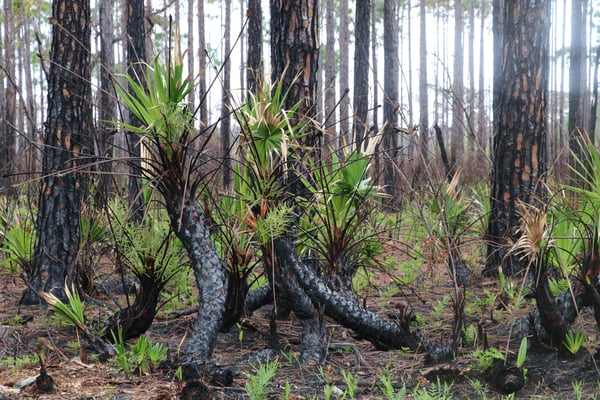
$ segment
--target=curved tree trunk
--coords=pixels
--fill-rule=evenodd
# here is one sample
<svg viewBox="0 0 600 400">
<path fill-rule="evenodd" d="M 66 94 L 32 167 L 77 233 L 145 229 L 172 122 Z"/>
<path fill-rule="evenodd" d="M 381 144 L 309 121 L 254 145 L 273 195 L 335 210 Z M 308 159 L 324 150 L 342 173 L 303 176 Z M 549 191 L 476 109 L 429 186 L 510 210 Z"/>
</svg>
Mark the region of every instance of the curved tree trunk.
<svg viewBox="0 0 600 400">
<path fill-rule="evenodd" d="M 273 246 L 278 259 L 292 271 L 297 281 L 313 303 L 322 305 L 326 314 L 342 325 L 355 331 L 363 338 L 370 341 L 379 348 L 398 349 L 406 347 L 416 351 L 419 347 L 419 341 L 410 334 L 409 328 L 410 318 L 402 319 L 398 321 L 386 320 L 361 306 L 356 298 L 347 292 L 343 293 L 331 291 L 319 276 L 302 262 L 295 253 L 294 248 L 289 239 L 283 238 L 278 238 L 273 241 Z"/>
<path fill-rule="evenodd" d="M 52 31 L 51 62 L 48 80 L 48 117 L 45 130 L 43 169 L 37 221 L 37 235 L 32 270 L 28 277 L 29 286 L 21 299 L 21 304 L 33 304 L 39 301 L 36 291 L 50 292 L 64 300 L 64 285 L 74 285 L 77 279 L 76 266 L 80 237 L 80 216 L 82 199 L 87 186 L 88 174 L 81 170 L 82 157 L 89 152 L 89 141 L 92 129 L 90 62 L 90 7 L 89 0 L 55 0 L 52 5 L 53 26 Z"/>
<path fill-rule="evenodd" d="M 189 338 L 182 348 L 182 365 L 187 376 L 202 376 L 205 372 L 203 368 L 211 357 L 222 322 L 223 313 L 225 308 L 225 298 L 224 294 L 227 288 L 227 280 L 224 267 L 219 259 L 203 214 L 190 192 L 164 193 L 167 203 L 168 213 L 175 233 L 187 250 L 199 292 L 199 301 L 198 314 Z"/>
</svg>

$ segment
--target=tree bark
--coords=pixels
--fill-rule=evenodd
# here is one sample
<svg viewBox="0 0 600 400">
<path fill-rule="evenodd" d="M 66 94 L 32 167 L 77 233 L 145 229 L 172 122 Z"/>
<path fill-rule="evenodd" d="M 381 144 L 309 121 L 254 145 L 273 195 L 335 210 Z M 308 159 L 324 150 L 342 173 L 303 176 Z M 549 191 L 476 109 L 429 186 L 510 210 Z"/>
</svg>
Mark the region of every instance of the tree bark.
<svg viewBox="0 0 600 400">
<path fill-rule="evenodd" d="M 208 109 L 207 90 L 206 77 L 207 73 L 206 52 L 205 25 L 204 0 L 198 0 L 198 69 L 199 73 L 197 82 L 199 97 L 199 119 L 202 126 L 207 128 L 208 124 Z"/>
<path fill-rule="evenodd" d="M 354 296 L 346 292 L 342 293 L 331 291 L 318 275 L 304 264 L 295 254 L 293 246 L 287 238 L 276 238 L 273 244 L 278 259 L 286 265 L 292 271 L 303 290 L 310 298 L 314 304 L 321 304 L 324 308 L 326 314 L 344 326 L 355 331 L 363 338 L 370 341 L 380 348 L 395 349 L 406 347 L 414 351 L 419 348 L 419 341 L 410 334 L 408 327 L 409 321 L 394 321 L 382 319 L 372 312 L 362 307 Z"/>
<path fill-rule="evenodd" d="M 464 24 L 462 0 L 455 0 L 454 12 L 455 16 L 454 53 L 452 92 L 452 139 L 450 144 L 452 169 L 455 171 L 464 163 L 464 120 L 463 116 L 464 108 L 464 101 L 463 97 L 464 93 L 464 75 L 463 71 L 464 61 L 464 53 L 463 36 Z"/>
<path fill-rule="evenodd" d="M 223 4 L 225 8 L 224 33 L 223 59 L 225 63 L 223 66 L 223 76 L 220 126 L 221 146 L 223 169 L 223 187 L 227 188 L 230 184 L 231 178 L 231 160 L 230 156 L 231 138 L 231 122 L 230 99 L 231 71 L 231 64 L 229 60 L 229 55 L 231 51 L 231 33 L 229 28 L 231 25 L 231 0 L 225 0 Z"/>
<path fill-rule="evenodd" d="M 545 198 L 544 186 L 546 167 L 546 130 L 549 30 L 549 2 L 545 0 L 506 0 L 502 12 L 504 16 L 502 46 L 494 50 L 500 52 L 499 69 L 494 71 L 494 132 L 493 165 L 491 181 L 491 212 L 488 230 L 488 253 L 487 268 L 496 272 L 500 266 L 508 277 L 522 274 L 524 266 L 518 255 L 505 256 L 510 245 L 518 240 L 519 215 L 516 209 L 517 201 L 537 205 Z"/>
<path fill-rule="evenodd" d="M 335 39 L 335 4 L 334 0 L 326 0 L 326 44 L 325 48 L 326 54 L 325 58 L 324 99 L 324 117 L 325 139 L 324 141 L 326 146 L 336 146 L 336 124 L 337 120 L 335 115 L 336 111 L 336 62 Z"/>
<path fill-rule="evenodd" d="M 395 170 L 393 166 L 395 150 L 395 135 L 398 135 L 397 130 L 399 106 L 399 97 L 398 93 L 399 81 L 398 28 L 398 5 L 397 1 L 391 0 L 385 0 L 383 13 L 384 23 L 384 34 L 383 38 L 384 52 L 384 95 L 383 109 L 384 127 L 383 147 L 385 152 L 384 165 L 384 180 L 386 191 L 390 195 L 394 194 L 396 185 L 395 178 Z"/>
<path fill-rule="evenodd" d="M 353 131 L 357 148 L 361 146 L 365 137 L 369 130 L 368 113 L 369 79 L 369 41 L 370 33 L 369 24 L 370 4 L 371 0 L 356 0 L 355 7 L 355 42 L 354 65 L 354 87 L 353 106 L 354 108 Z"/>
<path fill-rule="evenodd" d="M 247 42 L 247 70 L 246 75 L 248 90 L 251 93 L 257 93 L 258 90 L 261 90 L 261 86 L 264 80 L 263 55 L 262 11 L 261 0 L 248 0 L 248 13 Z"/>
<path fill-rule="evenodd" d="M 350 23 L 348 4 L 348 0 L 340 0 L 339 21 L 339 58 L 340 56 L 339 75 L 340 98 L 339 105 L 339 137 L 338 148 L 342 148 L 351 143 L 352 139 L 350 132 L 349 115 L 350 99 L 348 94 L 350 89 L 349 82 L 349 53 L 350 33 L 349 29 Z"/>
<path fill-rule="evenodd" d="M 585 113 L 584 96 L 588 96 L 587 87 L 586 20 L 583 10 L 586 0 L 571 0 L 571 40 L 569 74 L 569 102 L 568 121 L 569 145 L 572 155 L 571 165 L 575 170 L 572 174 L 572 178 L 576 181 L 580 181 L 576 172 L 583 173 L 582 169 L 583 165 L 575 160 L 581 161 L 583 156 L 582 139 L 586 142 L 591 139 L 593 144 L 593 137 L 585 129 L 585 124 L 584 117 Z"/>
<path fill-rule="evenodd" d="M 82 199 L 87 188 L 88 174 L 81 169 L 84 158 L 89 152 L 89 143 L 92 131 L 90 53 L 90 0 L 54 0 L 52 4 L 52 33 L 51 62 L 48 80 L 48 118 L 45 125 L 43 168 L 37 223 L 37 234 L 31 274 L 27 277 L 30 287 L 25 291 L 21 300 L 21 304 L 33 304 L 39 301 L 36 291 L 47 291 L 64 300 L 64 285 L 77 284 L 77 256 L 80 238 L 80 216 Z"/>
<path fill-rule="evenodd" d="M 4 56 L 2 64 L 3 71 L 6 76 L 6 84 L 3 95 L 4 99 L 3 113 L 0 117 L 0 157 L 3 161 L 0 170 L 0 188 L 7 190 L 11 187 L 14 181 L 14 174 L 16 171 L 15 159 L 16 151 L 16 138 L 17 134 L 16 125 L 16 85 L 15 64 L 15 47 L 13 42 L 15 39 L 15 24 L 13 12 L 13 0 L 4 0 Z"/>
<path fill-rule="evenodd" d="M 146 59 L 145 11 L 144 4 L 144 0 L 127 0 L 127 58 L 128 74 L 139 83 L 145 81 L 145 70 L 142 64 Z M 129 202 L 131 215 L 134 221 L 141 221 L 144 213 L 144 199 L 142 191 L 142 182 L 141 159 L 140 137 L 137 133 L 131 132 L 127 132 L 127 143 L 130 160 L 130 173 L 128 185 Z M 130 113 L 128 123 L 133 126 L 141 126 L 141 123 L 133 113 Z"/>
<path fill-rule="evenodd" d="M 110 121 L 114 121 L 115 115 L 115 96 L 112 79 L 114 72 L 115 59 L 114 54 L 114 47 L 113 0 L 100 2 L 99 18 L 100 38 L 100 78 L 98 122 L 98 131 L 95 152 L 98 157 L 102 160 L 106 160 L 112 158 L 112 148 L 114 131 L 115 127 Z M 96 198 L 99 206 L 105 205 L 108 199 L 108 194 L 110 183 L 109 177 L 112 169 L 110 163 L 103 162 L 99 165 L 99 169 L 103 172 L 99 177 L 99 186 Z"/>
<path fill-rule="evenodd" d="M 318 65 L 319 50 L 318 31 L 318 15 L 317 0 L 271 0 L 271 67 L 273 79 L 279 79 L 283 85 L 284 91 L 289 90 L 285 104 L 286 109 L 290 110 L 298 103 L 297 117 L 300 121 L 304 116 L 314 118 L 315 112 L 317 81 L 316 77 Z M 304 144 L 311 146 L 317 144 L 314 135 L 307 135 Z"/>
<path fill-rule="evenodd" d="M 427 19 L 426 10 L 426 0 L 420 0 L 420 38 L 419 61 L 419 112 L 420 116 L 419 125 L 419 135 L 420 153 L 423 163 L 426 164 L 428 159 L 429 124 L 428 117 L 429 112 L 428 95 L 428 89 L 427 52 L 427 30 L 426 23 Z"/>
</svg>

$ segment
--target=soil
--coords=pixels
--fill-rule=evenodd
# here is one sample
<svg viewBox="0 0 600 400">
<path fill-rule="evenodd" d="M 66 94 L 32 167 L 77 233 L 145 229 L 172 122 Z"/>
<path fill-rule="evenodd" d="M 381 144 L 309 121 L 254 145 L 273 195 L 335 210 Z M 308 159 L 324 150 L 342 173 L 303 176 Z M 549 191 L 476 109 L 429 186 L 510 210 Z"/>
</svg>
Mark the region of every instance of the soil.
<svg viewBox="0 0 600 400">
<path fill-rule="evenodd" d="M 213 359 L 216 364 L 233 372 L 235 382 L 226 388 L 210 381 L 202 382 L 203 394 L 191 394 L 193 384 L 185 387 L 175 378 L 173 367 L 165 364 L 147 374 L 128 377 L 116 370 L 114 363 L 95 360 L 89 349 L 84 351 L 85 360 L 81 360 L 76 349 L 66 344 L 77 339 L 73 327 L 57 327 L 47 321 L 49 313 L 43 306 L 19 307 L 17 303 L 24 287 L 20 279 L 0 269 L 0 374 L 0 399 L 177 399 L 181 398 L 212 399 L 248 399 L 245 388 L 248 374 L 255 374 L 256 360 L 268 354 L 269 306 L 265 306 L 227 333 L 220 334 Z M 334 388 L 333 399 L 341 399 L 347 386 L 343 371 L 358 380 L 357 399 L 383 399 L 380 379 L 386 369 L 396 378 L 392 381 L 397 389 L 405 385 L 410 399 L 414 390 L 427 388 L 431 394 L 447 385 L 452 399 L 499 399 L 504 397 L 493 385 L 493 379 L 502 373 L 503 369 L 495 369 L 486 373 L 472 354 L 475 349 L 485 346 L 498 349 L 514 361 L 521 340 L 511 335 L 510 325 L 524 317 L 533 309 L 532 300 L 526 300 L 525 306 L 515 312 L 513 307 L 503 308 L 498 298 L 491 307 L 482 300 L 499 290 L 495 280 L 474 274 L 470 280 L 465 307 L 465 325 L 474 333 L 479 325 L 479 338 L 473 343 L 463 343 L 453 359 L 429 365 L 425 352 L 393 351 L 379 351 L 368 342 L 355 339 L 350 331 L 328 319 L 329 352 L 321 366 L 302 367 L 298 364 L 301 324 L 294 318 L 279 322 L 278 329 L 283 352 L 278 358 L 277 375 L 269 385 L 270 399 L 284 399 L 286 381 L 290 388 L 290 399 L 323 399 L 326 385 Z M 576 356 L 562 354 L 537 343 L 534 337 L 529 337 L 524 387 L 514 394 L 517 399 L 565 399 L 576 398 L 573 382 L 581 382 L 583 399 L 596 398 L 599 392 L 600 374 L 595 353 L 598 348 L 596 325 L 591 311 L 584 309 L 573 328 L 586 333 L 585 345 Z M 367 305 L 382 315 L 397 311 L 399 304 L 408 304 L 418 316 L 415 329 L 431 343 L 443 347 L 447 346 L 453 319 L 451 296 L 455 292 L 444 268 L 425 267 L 414 283 L 387 298 L 380 295 L 392 283 L 385 273 L 376 274 L 371 287 L 363 296 Z M 176 317 L 160 312 L 147 334 L 152 341 L 167 345 L 172 356 L 188 334 L 194 314 Z M 17 388 L 28 378 L 34 381 L 40 374 L 40 365 L 35 355 L 39 342 L 47 338 L 46 371 L 53 381 L 52 392 L 43 394 L 36 382 Z M 30 363 L 15 365 L 28 355 Z M 90 316 L 94 315 L 94 307 L 90 307 Z"/>
</svg>

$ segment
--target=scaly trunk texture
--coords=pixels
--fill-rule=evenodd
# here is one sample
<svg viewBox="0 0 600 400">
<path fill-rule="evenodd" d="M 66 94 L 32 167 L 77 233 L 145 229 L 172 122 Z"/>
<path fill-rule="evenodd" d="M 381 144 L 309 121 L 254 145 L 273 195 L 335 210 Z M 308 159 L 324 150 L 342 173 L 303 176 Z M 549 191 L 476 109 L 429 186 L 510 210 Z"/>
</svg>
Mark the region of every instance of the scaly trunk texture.
<svg viewBox="0 0 600 400">
<path fill-rule="evenodd" d="M 494 124 L 493 167 L 491 181 L 491 212 L 488 230 L 488 270 L 497 271 L 500 266 L 506 276 L 516 276 L 523 272 L 524 264 L 518 255 L 504 257 L 509 247 L 518 240 L 518 230 L 520 220 L 516 207 L 517 201 L 536 205 L 543 201 L 546 166 L 546 123 L 548 79 L 549 20 L 550 16 L 549 2 L 545 0 L 506 0 L 503 8 L 504 24 L 502 47 L 496 50 L 501 52 L 500 70 L 495 72 L 494 87 Z"/>
<path fill-rule="evenodd" d="M 410 321 L 406 320 L 395 321 L 383 319 L 360 305 L 357 299 L 351 293 L 331 291 L 319 276 L 302 262 L 295 253 L 294 248 L 288 238 L 278 238 L 273 241 L 273 246 L 278 260 L 286 265 L 293 273 L 296 281 L 310 298 L 314 304 L 321 304 L 326 314 L 342 325 L 357 332 L 361 337 L 371 342 L 379 348 L 390 349 L 399 349 L 405 347 L 415 351 L 419 348 L 420 341 L 411 335 L 409 328 Z"/>
<path fill-rule="evenodd" d="M 43 169 L 37 220 L 37 235 L 31 273 L 26 278 L 30 283 L 21 300 L 21 304 L 32 304 L 40 302 L 35 291 L 47 291 L 64 300 L 64 285 L 77 284 L 77 253 L 79 248 L 81 201 L 87 187 L 88 174 L 81 170 L 84 156 L 89 153 L 89 144 L 92 126 L 90 70 L 90 1 L 55 0 L 52 5 L 53 20 L 50 70 L 48 78 L 48 117 L 45 126 Z"/>
<path fill-rule="evenodd" d="M 181 361 L 187 376 L 204 376 L 206 363 L 211 357 L 222 322 L 223 313 L 225 308 L 225 293 L 227 289 L 227 279 L 225 273 L 225 268 L 218 256 L 203 214 L 197 205 L 195 199 L 182 191 L 178 193 L 172 193 L 166 198 L 168 212 L 174 232 L 187 250 L 194 273 L 199 294 L 199 301 L 198 314 L 189 338 L 182 348 L 182 357 Z"/>
</svg>

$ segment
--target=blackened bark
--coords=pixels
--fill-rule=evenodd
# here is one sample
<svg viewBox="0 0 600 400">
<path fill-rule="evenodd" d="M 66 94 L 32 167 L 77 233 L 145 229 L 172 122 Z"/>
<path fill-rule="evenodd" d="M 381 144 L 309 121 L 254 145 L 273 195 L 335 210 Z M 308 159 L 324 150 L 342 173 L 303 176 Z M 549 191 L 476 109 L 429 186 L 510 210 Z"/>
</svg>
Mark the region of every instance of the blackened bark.
<svg viewBox="0 0 600 400">
<path fill-rule="evenodd" d="M 145 76 L 145 69 L 142 63 L 146 60 L 145 25 L 145 17 L 144 0 L 127 0 L 127 56 L 128 74 L 136 81 L 144 86 Z M 141 221 L 143 217 L 144 207 L 144 198 L 142 194 L 142 182 L 140 138 L 138 134 L 133 132 L 128 132 L 126 137 L 127 141 L 128 151 L 131 158 L 130 165 L 129 188 L 128 192 L 129 196 L 129 201 L 133 220 L 137 221 Z M 141 122 L 134 114 L 130 112 L 129 117 L 129 124 L 133 126 L 142 126 Z"/>
<path fill-rule="evenodd" d="M 444 166 L 446 171 L 446 177 L 449 184 L 452 180 L 453 176 L 453 170 L 448 158 L 445 146 L 441 129 L 437 124 L 434 125 L 434 129 L 436 133 L 437 142 L 440 149 L 440 155 Z"/>
<path fill-rule="evenodd" d="M 356 9 L 355 20 L 355 36 L 354 71 L 354 95 L 353 99 L 355 112 L 353 130 L 357 147 L 360 148 L 366 133 L 368 132 L 368 102 L 369 80 L 369 55 L 370 19 L 369 17 L 371 0 L 357 0 L 355 5 Z"/>
<path fill-rule="evenodd" d="M 114 342 L 114 339 L 119 337 L 118 332 L 119 326 L 121 329 L 122 339 L 125 341 L 129 339 L 138 337 L 147 331 L 150 327 L 156 315 L 160 293 L 166 282 L 158 282 L 154 275 L 139 274 L 139 287 L 137 290 L 134 303 L 130 306 L 116 313 L 107 320 L 104 331 L 103 338 L 110 342 Z"/>
<path fill-rule="evenodd" d="M 247 51 L 247 71 L 246 76 L 249 93 L 257 93 L 261 86 L 264 79 L 263 54 L 262 11 L 261 0 L 248 0 L 248 4 Z"/>
<path fill-rule="evenodd" d="M 269 280 L 273 284 L 276 309 L 274 314 L 279 318 L 286 318 L 289 311 L 293 311 L 302 323 L 303 331 L 301 347 L 301 360 L 303 364 L 321 360 L 325 351 L 323 315 L 313 304 L 310 298 L 305 292 L 289 264 L 290 260 L 297 255 L 290 256 L 287 251 L 296 251 L 288 238 L 277 238 L 272 244 L 271 248 L 263 247 L 265 267 Z M 280 244 L 286 243 L 287 247 Z"/>
<path fill-rule="evenodd" d="M 523 264 L 518 255 L 505 256 L 510 244 L 518 241 L 519 216 L 516 209 L 517 200 L 536 205 L 544 199 L 544 184 L 546 168 L 546 119 L 548 74 L 549 22 L 549 2 L 545 0 L 507 0 L 504 7 L 503 42 L 500 71 L 495 71 L 494 86 L 494 124 L 493 167 L 491 181 L 491 212 L 488 230 L 488 252 L 487 269 L 496 271 L 501 265 L 506 276 L 514 276 L 523 271 Z"/>
<path fill-rule="evenodd" d="M 382 318 L 361 306 L 358 301 L 352 294 L 335 292 L 331 291 L 318 275 L 304 264 L 297 256 L 289 240 L 280 238 L 274 240 L 274 247 L 278 258 L 288 266 L 294 273 L 298 282 L 313 303 L 322 305 L 326 314 L 342 325 L 357 332 L 365 339 L 370 341 L 380 348 L 397 349 L 405 347 L 415 351 L 419 348 L 419 342 L 410 332 L 408 324 L 411 321 L 404 321 L 400 323 Z"/>
<path fill-rule="evenodd" d="M 0 189 L 9 190 L 13 183 L 15 170 L 16 140 L 17 133 L 16 126 L 16 92 L 15 85 L 16 81 L 15 68 L 15 62 L 16 52 L 14 44 L 16 23 L 13 14 L 13 1 L 5 0 L 3 9 L 4 13 L 4 55 L 1 69 L 3 74 L 6 74 L 6 85 L 0 93 L 3 95 L 3 107 L 0 107 L 2 114 L 0 114 L 0 156 L 3 161 L 0 167 Z"/>
<path fill-rule="evenodd" d="M 48 115 L 45 127 L 43 169 L 37 220 L 37 234 L 31 274 L 27 277 L 30 285 L 21 298 L 21 304 L 34 304 L 40 300 L 33 289 L 52 293 L 64 300 L 64 285 L 74 285 L 77 279 L 76 266 L 80 237 L 80 215 L 82 198 L 87 187 L 88 175 L 82 169 L 82 158 L 88 153 L 92 126 L 90 70 L 90 0 L 54 0 L 52 6 L 52 32 L 51 61 L 48 79 Z"/>
<path fill-rule="evenodd" d="M 297 113 L 298 121 L 306 117 L 315 117 L 315 104 L 317 85 L 316 75 L 318 66 L 319 49 L 318 28 L 318 16 L 317 0 L 271 0 L 271 66 L 273 80 L 280 79 L 284 91 L 289 90 L 284 106 L 289 110 L 298 103 L 300 104 Z M 304 144 L 312 146 L 316 143 L 316 135 L 306 135 Z"/>
<path fill-rule="evenodd" d="M 182 192 L 178 194 L 172 193 L 166 196 L 168 213 L 175 233 L 187 250 L 199 292 L 199 303 L 198 314 L 188 341 L 182 347 L 182 364 L 200 376 L 204 373 L 201 368 L 211 357 L 222 322 L 222 318 L 225 306 L 225 292 L 227 288 L 227 282 L 224 266 L 218 256 L 214 245 L 210 237 L 210 233 L 203 214 L 197 205 L 194 198 Z M 177 200 L 172 203 L 168 200 Z"/>
</svg>

